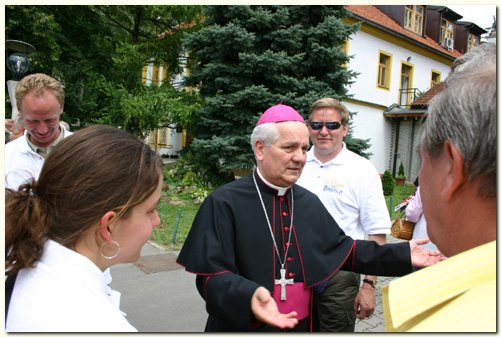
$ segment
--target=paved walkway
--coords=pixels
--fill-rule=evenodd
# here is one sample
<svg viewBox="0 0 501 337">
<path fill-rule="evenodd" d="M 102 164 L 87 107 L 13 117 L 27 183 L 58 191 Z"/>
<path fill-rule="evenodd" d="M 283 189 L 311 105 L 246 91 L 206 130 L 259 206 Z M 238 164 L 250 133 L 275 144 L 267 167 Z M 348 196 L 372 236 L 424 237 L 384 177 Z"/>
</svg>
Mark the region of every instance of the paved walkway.
<svg viewBox="0 0 501 337">
<path fill-rule="evenodd" d="M 178 252 L 166 250 L 155 246 L 151 243 L 147 243 L 143 248 L 140 260 L 133 264 L 125 264 L 113 266 L 111 272 L 113 279 L 110 287 L 121 292 L 121 310 L 125 312 L 130 323 L 141 332 L 203 332 L 207 316 L 204 302 L 198 293 L 195 286 L 195 276 L 187 272 L 175 263 Z"/>
<path fill-rule="evenodd" d="M 178 252 L 164 249 L 150 242 L 143 247 L 141 259 L 133 264 L 125 264 L 112 267 L 111 271 L 113 279 L 111 287 L 116 290 L 121 292 L 121 308 L 127 315 L 128 321 L 141 332 L 203 332 L 207 315 L 204 302 L 195 287 L 195 276 L 187 272 L 175 263 Z M 394 279 L 390 277 L 379 277 L 378 289 L 376 297 L 377 305 L 375 312 L 371 318 L 357 322 L 355 332 L 385 332 L 380 286 Z M 389 236 L 389 241 L 394 241 Z"/>
</svg>

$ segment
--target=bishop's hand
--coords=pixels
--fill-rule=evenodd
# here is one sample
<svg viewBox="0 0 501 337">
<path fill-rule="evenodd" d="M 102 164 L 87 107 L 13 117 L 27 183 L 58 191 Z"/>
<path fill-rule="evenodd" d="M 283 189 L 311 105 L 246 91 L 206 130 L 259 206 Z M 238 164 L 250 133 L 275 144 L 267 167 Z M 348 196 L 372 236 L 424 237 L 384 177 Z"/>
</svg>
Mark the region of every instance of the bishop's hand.
<svg viewBox="0 0 501 337">
<path fill-rule="evenodd" d="M 298 322 L 297 315 L 295 311 L 285 314 L 279 312 L 277 305 L 270 292 L 265 287 L 258 287 L 254 293 L 251 300 L 251 309 L 255 317 L 260 321 L 268 325 L 283 329 L 290 329 L 296 326 Z"/>
<path fill-rule="evenodd" d="M 426 249 L 420 246 L 429 242 L 428 238 L 425 239 L 411 240 L 409 242 L 411 254 L 411 258 L 412 266 L 415 267 L 420 268 L 429 266 L 446 259 L 445 255 L 438 251 L 431 251 Z"/>
</svg>

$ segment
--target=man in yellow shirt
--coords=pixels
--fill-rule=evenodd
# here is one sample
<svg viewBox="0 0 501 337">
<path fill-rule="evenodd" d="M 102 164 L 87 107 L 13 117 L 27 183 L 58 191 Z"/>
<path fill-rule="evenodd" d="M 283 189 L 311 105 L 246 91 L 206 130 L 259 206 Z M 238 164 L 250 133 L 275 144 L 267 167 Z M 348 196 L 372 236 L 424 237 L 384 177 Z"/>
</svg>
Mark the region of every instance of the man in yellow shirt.
<svg viewBox="0 0 501 337">
<path fill-rule="evenodd" d="M 387 331 L 444 332 L 496 332 L 496 178 L 497 126 L 496 57 L 496 45 L 482 44 L 456 60 L 453 64 L 451 73 L 446 80 L 444 91 L 435 97 L 429 105 L 427 119 L 423 127 L 420 149 L 422 164 L 420 175 L 421 196 L 430 238 L 448 259 L 435 265 L 396 280 L 382 289 L 385 318 Z"/>
</svg>

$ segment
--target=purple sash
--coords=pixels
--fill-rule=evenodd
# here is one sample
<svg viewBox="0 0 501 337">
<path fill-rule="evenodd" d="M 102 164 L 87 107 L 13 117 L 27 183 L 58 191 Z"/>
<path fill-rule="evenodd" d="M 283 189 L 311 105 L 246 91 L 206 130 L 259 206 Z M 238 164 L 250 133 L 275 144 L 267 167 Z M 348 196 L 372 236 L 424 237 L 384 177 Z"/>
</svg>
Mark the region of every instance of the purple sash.
<svg viewBox="0 0 501 337">
<path fill-rule="evenodd" d="M 273 297 L 277 304 L 278 308 L 281 313 L 286 314 L 292 311 L 296 311 L 298 315 L 297 318 L 299 320 L 303 319 L 309 315 L 310 299 L 310 289 L 306 289 L 303 282 L 299 282 L 291 285 L 286 285 L 287 299 L 284 301 L 280 300 L 281 289 L 281 285 L 275 285 L 274 288 Z"/>
</svg>

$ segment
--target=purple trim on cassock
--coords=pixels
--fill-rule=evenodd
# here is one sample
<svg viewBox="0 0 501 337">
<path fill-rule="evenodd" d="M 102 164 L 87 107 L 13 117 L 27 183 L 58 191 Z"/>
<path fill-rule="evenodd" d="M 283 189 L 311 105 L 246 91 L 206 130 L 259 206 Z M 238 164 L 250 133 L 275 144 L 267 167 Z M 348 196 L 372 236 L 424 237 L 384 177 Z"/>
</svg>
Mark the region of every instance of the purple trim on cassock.
<svg viewBox="0 0 501 337">
<path fill-rule="evenodd" d="M 183 264 L 179 262 L 175 262 L 179 265 L 183 267 L 186 271 L 191 273 L 194 274 L 201 276 L 214 276 L 223 274 L 231 272 L 232 271 L 227 270 L 221 271 L 220 272 L 208 273 L 197 272 L 190 270 Z"/>
</svg>

